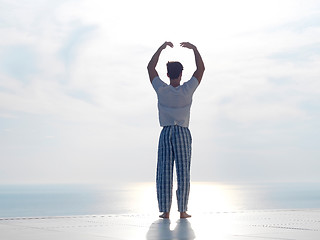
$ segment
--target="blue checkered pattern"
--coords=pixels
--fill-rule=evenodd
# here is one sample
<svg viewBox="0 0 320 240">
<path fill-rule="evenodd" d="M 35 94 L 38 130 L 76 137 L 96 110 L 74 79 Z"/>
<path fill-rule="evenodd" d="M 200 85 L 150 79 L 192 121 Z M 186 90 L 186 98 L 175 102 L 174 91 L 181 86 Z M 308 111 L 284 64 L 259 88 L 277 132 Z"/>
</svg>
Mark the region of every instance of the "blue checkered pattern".
<svg viewBox="0 0 320 240">
<path fill-rule="evenodd" d="M 156 175 L 157 193 L 158 203 L 160 212 L 170 212 L 172 200 L 173 174 L 174 161 L 176 165 L 177 179 L 178 186 L 176 192 L 179 212 L 183 212 L 187 211 L 188 200 L 190 188 L 190 174 L 191 152 L 191 146 L 192 140 L 190 132 L 188 128 L 175 125 L 163 127 L 160 136 L 158 150 L 157 177 Z"/>
</svg>

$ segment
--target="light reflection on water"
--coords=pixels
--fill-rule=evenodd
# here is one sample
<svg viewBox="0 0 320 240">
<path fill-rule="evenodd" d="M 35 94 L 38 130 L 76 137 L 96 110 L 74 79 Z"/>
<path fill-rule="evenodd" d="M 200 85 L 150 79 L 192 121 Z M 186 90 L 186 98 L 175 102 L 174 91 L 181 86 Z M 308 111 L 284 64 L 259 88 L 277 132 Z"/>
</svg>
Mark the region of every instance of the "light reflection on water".
<svg viewBox="0 0 320 240">
<path fill-rule="evenodd" d="M 30 186 L 26 185 L 22 186 L 0 186 L 0 217 L 57 216 L 69 215 L 116 214 L 157 214 L 157 204 L 155 183 L 132 183 L 130 184 L 108 186 L 76 185 L 46 185 Z M 320 208 L 320 183 L 284 183 L 262 184 L 245 184 L 241 185 L 203 182 L 192 182 L 191 187 L 189 205 L 189 211 L 191 214 L 211 212 L 227 212 L 240 210 L 283 209 Z M 177 206 L 174 193 L 173 195 L 172 214 L 177 214 Z M 175 184 L 173 189 L 175 193 Z"/>
<path fill-rule="evenodd" d="M 305 209 L 320 208 L 320 183 L 283 183 L 245 184 L 241 185 L 205 182 L 193 182 L 191 186 L 189 204 L 189 211 L 192 213 L 202 212 L 200 213 L 213 212 L 226 212 L 244 210 L 286 209 Z M 157 208 L 156 191 L 153 183 L 135 184 L 136 189 L 135 200 L 131 208 L 138 212 L 154 212 Z M 173 191 L 172 213 L 177 212 L 177 205 L 175 197 L 175 183 Z"/>
</svg>

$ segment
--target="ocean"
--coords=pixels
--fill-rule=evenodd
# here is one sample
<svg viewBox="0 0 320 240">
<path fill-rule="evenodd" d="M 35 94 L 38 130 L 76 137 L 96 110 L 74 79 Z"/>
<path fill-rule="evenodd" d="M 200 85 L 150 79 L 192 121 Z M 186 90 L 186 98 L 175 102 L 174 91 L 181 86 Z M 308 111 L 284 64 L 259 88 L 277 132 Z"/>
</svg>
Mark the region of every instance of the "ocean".
<svg viewBox="0 0 320 240">
<path fill-rule="evenodd" d="M 125 214 L 146 214 L 157 213 L 157 202 L 156 198 L 155 183 L 143 183 L 114 184 L 104 185 L 0 185 L 0 218 L 27 217 L 52 216 Z M 193 182 L 191 186 L 189 206 L 189 211 L 193 214 L 197 212 L 222 212 L 248 210 L 285 209 L 320 209 L 320 183 L 265 183 L 233 184 L 209 182 Z M 176 211 L 175 191 L 173 197 L 172 211 Z"/>
</svg>

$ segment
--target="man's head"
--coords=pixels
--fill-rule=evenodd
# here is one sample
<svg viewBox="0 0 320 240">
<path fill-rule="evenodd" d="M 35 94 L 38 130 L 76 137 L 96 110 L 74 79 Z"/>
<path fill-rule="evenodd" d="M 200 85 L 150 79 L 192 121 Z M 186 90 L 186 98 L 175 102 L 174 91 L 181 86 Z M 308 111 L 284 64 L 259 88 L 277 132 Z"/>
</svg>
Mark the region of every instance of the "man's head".
<svg viewBox="0 0 320 240">
<path fill-rule="evenodd" d="M 168 62 L 167 65 L 167 74 L 170 79 L 175 79 L 179 78 L 182 73 L 183 67 L 181 63 L 180 62 L 176 62 L 172 61 L 174 62 Z"/>
</svg>

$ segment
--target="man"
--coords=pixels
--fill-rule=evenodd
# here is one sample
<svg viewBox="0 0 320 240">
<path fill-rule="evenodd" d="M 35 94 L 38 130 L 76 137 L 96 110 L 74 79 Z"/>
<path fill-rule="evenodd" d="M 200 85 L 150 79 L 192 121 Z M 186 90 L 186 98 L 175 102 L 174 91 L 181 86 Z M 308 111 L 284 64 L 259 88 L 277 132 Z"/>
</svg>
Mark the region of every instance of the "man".
<svg viewBox="0 0 320 240">
<path fill-rule="evenodd" d="M 169 86 L 159 78 L 156 68 L 161 52 L 168 46 L 173 47 L 172 42 L 164 42 L 156 52 L 151 59 L 147 67 L 151 83 L 157 94 L 158 100 L 159 119 L 160 124 L 163 128 L 161 132 L 159 140 L 157 170 L 156 182 L 157 188 L 157 195 L 159 210 L 162 214 L 158 217 L 165 218 L 169 218 L 172 200 L 173 172 L 174 160 L 176 165 L 177 179 L 178 186 L 176 191 L 178 206 L 178 210 L 180 213 L 180 218 L 186 218 L 191 217 L 187 212 L 190 184 L 191 141 L 192 142 L 190 131 L 188 130 L 190 114 L 190 109 L 192 101 L 192 97 L 202 78 L 205 68 L 201 57 L 197 49 L 193 44 L 187 42 L 183 42 L 179 45 L 185 48 L 192 49 L 194 53 L 196 65 L 196 70 L 190 80 L 180 85 L 183 67 L 180 62 L 167 62 L 167 75 L 171 81 Z"/>
</svg>

